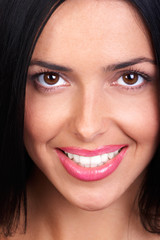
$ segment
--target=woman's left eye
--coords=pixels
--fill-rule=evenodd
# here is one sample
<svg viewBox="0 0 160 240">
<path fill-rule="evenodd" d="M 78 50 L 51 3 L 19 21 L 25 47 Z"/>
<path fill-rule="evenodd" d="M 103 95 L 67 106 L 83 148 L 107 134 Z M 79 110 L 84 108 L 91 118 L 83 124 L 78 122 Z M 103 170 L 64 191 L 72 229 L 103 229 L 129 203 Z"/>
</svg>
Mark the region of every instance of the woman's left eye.
<svg viewBox="0 0 160 240">
<path fill-rule="evenodd" d="M 118 80 L 116 80 L 115 84 L 118 85 L 129 87 L 129 86 L 131 87 L 138 86 L 142 85 L 145 80 L 145 78 L 141 75 L 137 73 L 132 72 L 134 73 L 126 73 L 121 76 Z"/>
<path fill-rule="evenodd" d="M 42 73 L 44 74 L 39 74 L 41 75 L 37 76 L 37 80 L 36 80 L 40 86 L 41 85 L 42 87 L 49 88 L 63 86 L 67 84 L 67 82 L 57 73 Z"/>
</svg>

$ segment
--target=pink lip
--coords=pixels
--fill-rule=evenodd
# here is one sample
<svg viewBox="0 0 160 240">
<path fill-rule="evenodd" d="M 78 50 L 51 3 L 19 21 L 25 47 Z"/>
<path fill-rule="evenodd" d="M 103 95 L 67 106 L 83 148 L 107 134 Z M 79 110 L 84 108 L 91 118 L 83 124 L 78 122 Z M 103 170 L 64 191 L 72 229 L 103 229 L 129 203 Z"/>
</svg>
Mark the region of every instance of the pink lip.
<svg viewBox="0 0 160 240">
<path fill-rule="evenodd" d="M 128 146 L 124 145 L 114 145 L 112 146 L 108 146 L 104 147 L 91 151 L 92 150 L 88 150 L 73 148 L 60 148 L 64 151 L 83 156 L 88 156 L 88 157 L 102 154 L 115 151 L 123 147 L 119 154 L 112 159 L 110 160 L 106 163 L 104 165 L 92 168 L 86 168 L 81 166 L 77 164 L 66 156 L 61 150 L 57 149 L 56 150 L 58 156 L 63 166 L 70 175 L 80 180 L 85 181 L 95 181 L 100 180 L 108 176 L 115 171 L 121 162 L 128 148 Z M 106 151 L 103 151 L 105 147 Z"/>
<path fill-rule="evenodd" d="M 82 156 L 89 157 L 100 155 L 107 153 L 113 152 L 120 149 L 121 148 L 127 146 L 125 145 L 109 145 L 105 146 L 98 148 L 94 150 L 89 150 L 73 147 L 68 147 L 60 148 L 62 151 Z"/>
</svg>

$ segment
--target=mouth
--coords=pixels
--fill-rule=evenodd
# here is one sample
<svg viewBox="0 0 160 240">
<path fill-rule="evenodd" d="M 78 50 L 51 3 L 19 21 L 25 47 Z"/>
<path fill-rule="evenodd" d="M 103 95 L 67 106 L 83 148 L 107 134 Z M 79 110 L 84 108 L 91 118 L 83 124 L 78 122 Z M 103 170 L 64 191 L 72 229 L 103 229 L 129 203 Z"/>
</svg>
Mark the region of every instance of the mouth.
<svg viewBox="0 0 160 240">
<path fill-rule="evenodd" d="M 89 157 L 85 156 L 81 156 L 81 155 L 74 154 L 64 151 L 64 154 L 70 159 L 77 164 L 83 167 L 88 168 L 92 168 L 104 165 L 105 164 L 110 160 L 111 160 L 115 157 L 122 151 L 123 147 L 121 148 L 120 149 L 113 152 L 106 153 L 99 155 Z"/>
<path fill-rule="evenodd" d="M 106 146 L 93 150 L 88 150 L 71 147 L 68 147 L 57 149 L 56 150 L 58 157 L 64 168 L 70 175 L 80 180 L 85 181 L 96 181 L 105 178 L 111 174 L 117 169 L 124 157 L 128 148 L 128 145 L 109 145 L 111 146 Z"/>
</svg>

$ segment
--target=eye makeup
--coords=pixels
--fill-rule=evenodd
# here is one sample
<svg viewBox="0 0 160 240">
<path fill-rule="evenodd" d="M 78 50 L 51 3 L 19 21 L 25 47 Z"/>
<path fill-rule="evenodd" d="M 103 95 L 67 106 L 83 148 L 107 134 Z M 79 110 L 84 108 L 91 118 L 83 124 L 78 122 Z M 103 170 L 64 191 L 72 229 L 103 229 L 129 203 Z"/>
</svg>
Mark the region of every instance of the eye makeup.
<svg viewBox="0 0 160 240">
<path fill-rule="evenodd" d="M 129 69 L 128 69 L 118 72 L 118 78 L 116 73 L 116 80 L 114 80 L 111 84 L 111 86 L 119 87 L 125 90 L 135 90 L 143 87 L 144 85 L 153 80 L 153 77 L 151 76 L 147 73 L 143 71 L 131 68 Z"/>
<path fill-rule="evenodd" d="M 134 67 L 129 67 L 126 69 L 114 73 L 113 80 L 111 81 L 107 79 L 106 81 L 108 81 L 110 86 L 125 90 L 130 91 L 135 91 L 144 87 L 147 83 L 151 82 L 156 78 L 155 74 L 149 74 L 145 71 L 137 69 L 134 65 Z M 37 71 L 35 71 L 35 73 L 28 74 L 28 79 L 32 81 L 36 89 L 43 93 L 49 93 L 59 91 L 59 90 L 64 88 L 70 86 L 71 84 L 68 77 L 63 73 L 51 70 L 44 68 L 46 69 L 41 69 Z"/>
<path fill-rule="evenodd" d="M 37 90 L 40 90 L 41 92 L 48 93 L 52 92 L 64 87 L 70 86 L 70 84 L 68 80 L 67 82 L 65 75 L 58 72 L 47 70 L 48 69 L 42 70 L 42 69 L 37 72 L 33 74 L 29 74 L 28 76 L 29 80 L 31 80 Z"/>
</svg>

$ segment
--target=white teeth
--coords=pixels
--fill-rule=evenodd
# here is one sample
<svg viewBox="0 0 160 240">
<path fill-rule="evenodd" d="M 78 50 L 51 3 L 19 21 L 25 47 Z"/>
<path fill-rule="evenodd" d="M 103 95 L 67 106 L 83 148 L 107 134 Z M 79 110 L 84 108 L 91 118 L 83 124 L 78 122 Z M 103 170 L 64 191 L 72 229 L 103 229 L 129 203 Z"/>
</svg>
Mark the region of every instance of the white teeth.
<svg viewBox="0 0 160 240">
<path fill-rule="evenodd" d="M 114 153 L 112 152 L 108 154 L 108 158 L 111 159 L 114 157 Z"/>
<path fill-rule="evenodd" d="M 95 167 L 99 165 L 101 162 L 101 158 L 99 154 L 98 156 L 94 156 L 90 158 L 91 162 L 90 160 L 91 167 Z"/>
<path fill-rule="evenodd" d="M 101 154 L 101 159 L 103 163 L 106 163 L 108 160 L 108 154 L 103 154 L 102 156 Z"/>
<path fill-rule="evenodd" d="M 90 164 L 90 158 L 88 157 L 81 156 L 79 157 L 80 163 L 80 164 L 85 165 L 86 164 Z M 74 161 L 74 158 L 73 159 Z"/>
<path fill-rule="evenodd" d="M 80 156 L 78 155 L 74 155 L 74 161 L 77 163 L 81 162 L 80 161 Z"/>
<path fill-rule="evenodd" d="M 108 161 L 114 158 L 119 153 L 121 149 L 114 152 L 108 153 L 106 153 L 104 154 L 91 157 L 86 157 L 73 154 L 65 152 L 65 153 L 68 157 L 79 165 L 83 166 L 84 167 L 88 168 L 92 167 L 91 168 L 103 165 L 104 164 Z"/>
<path fill-rule="evenodd" d="M 89 168 L 90 168 L 90 164 L 85 164 L 84 167 Z"/>
<path fill-rule="evenodd" d="M 71 159 L 73 159 L 73 154 L 69 153 L 68 152 L 68 157 Z"/>
</svg>

